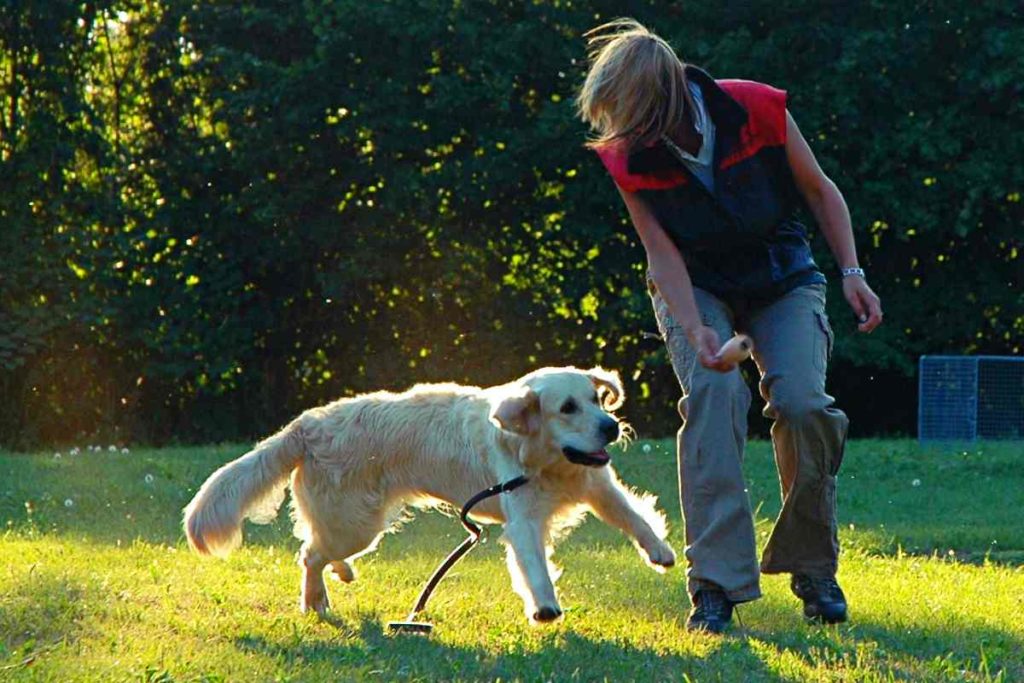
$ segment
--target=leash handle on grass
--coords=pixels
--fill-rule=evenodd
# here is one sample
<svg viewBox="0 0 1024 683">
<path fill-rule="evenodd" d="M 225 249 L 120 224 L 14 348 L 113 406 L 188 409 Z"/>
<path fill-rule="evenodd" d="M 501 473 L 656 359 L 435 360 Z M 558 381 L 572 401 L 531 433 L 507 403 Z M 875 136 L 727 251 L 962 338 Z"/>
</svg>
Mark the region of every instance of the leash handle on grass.
<svg viewBox="0 0 1024 683">
<path fill-rule="evenodd" d="M 437 585 L 454 565 L 477 544 L 482 534 L 482 528 L 467 517 L 472 508 L 481 501 L 496 495 L 512 491 L 528 482 L 528 477 L 521 475 L 512 479 L 488 488 L 476 494 L 465 503 L 460 512 L 460 520 L 470 535 L 456 549 L 452 551 L 439 567 L 434 572 L 421 592 L 413 609 L 406 620 L 411 622 L 416 615 L 423 610 Z"/>
</svg>

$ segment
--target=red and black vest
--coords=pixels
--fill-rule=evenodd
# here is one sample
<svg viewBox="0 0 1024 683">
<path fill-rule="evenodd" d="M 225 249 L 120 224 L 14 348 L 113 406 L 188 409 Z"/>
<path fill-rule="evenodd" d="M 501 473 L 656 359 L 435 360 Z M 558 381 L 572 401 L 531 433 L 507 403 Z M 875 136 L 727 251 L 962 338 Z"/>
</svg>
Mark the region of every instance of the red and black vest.
<svg viewBox="0 0 1024 683">
<path fill-rule="evenodd" d="M 805 226 L 794 217 L 802 202 L 786 157 L 786 92 L 764 84 L 740 80 L 715 80 L 698 68 L 687 66 L 686 75 L 701 88 L 708 113 L 716 128 L 713 191 L 709 191 L 662 142 L 641 148 L 613 144 L 596 150 L 615 182 L 625 190 L 636 193 L 648 205 L 685 260 L 693 284 L 728 300 L 738 296 L 760 299 L 774 298 L 798 286 L 826 281 L 813 259 Z"/>
</svg>

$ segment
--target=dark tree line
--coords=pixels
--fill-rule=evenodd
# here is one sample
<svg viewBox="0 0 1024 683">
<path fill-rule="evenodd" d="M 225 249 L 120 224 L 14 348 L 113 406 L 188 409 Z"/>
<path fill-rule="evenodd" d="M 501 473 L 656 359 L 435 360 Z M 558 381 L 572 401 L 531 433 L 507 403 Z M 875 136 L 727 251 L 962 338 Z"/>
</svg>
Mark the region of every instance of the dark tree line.
<svg viewBox="0 0 1024 683">
<path fill-rule="evenodd" d="M 871 336 L 857 336 L 835 286 L 829 309 L 839 336 L 831 382 L 860 434 L 913 430 L 916 358 L 923 353 L 1019 353 L 1024 342 L 1022 282 L 1024 23 L 1019 9 L 1009 2 L 768 2 L 723 3 L 462 1 L 157 2 L 21 2 L 0 3 L 0 443 L 17 447 L 102 436 L 144 442 L 246 438 L 270 430 L 298 410 L 340 395 L 439 379 L 486 384 L 503 381 L 540 364 L 604 364 L 622 370 L 632 394 L 628 416 L 648 436 L 674 430 L 677 389 L 661 348 L 641 334 L 654 328 L 643 284 L 643 257 L 609 178 L 583 143 L 586 131 L 573 115 L 572 100 L 586 64 L 581 32 L 613 16 L 630 13 L 662 33 L 685 58 L 720 76 L 760 79 L 790 90 L 790 108 L 826 170 L 847 195 L 864 264 L 886 307 L 886 324 Z M 832 268 L 822 238 L 815 238 L 821 264 Z"/>
</svg>

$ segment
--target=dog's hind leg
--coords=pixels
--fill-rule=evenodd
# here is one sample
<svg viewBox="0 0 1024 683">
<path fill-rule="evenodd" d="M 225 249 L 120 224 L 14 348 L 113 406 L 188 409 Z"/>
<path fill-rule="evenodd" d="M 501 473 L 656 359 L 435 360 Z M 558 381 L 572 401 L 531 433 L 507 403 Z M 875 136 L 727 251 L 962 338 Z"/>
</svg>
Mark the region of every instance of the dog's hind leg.
<svg viewBox="0 0 1024 683">
<path fill-rule="evenodd" d="M 329 606 L 323 573 L 328 564 L 336 578 L 345 583 L 353 581 L 357 575 L 351 563 L 353 559 L 374 549 L 387 526 L 386 515 L 377 510 L 350 504 L 340 506 L 332 516 L 304 520 L 310 536 L 303 546 L 300 563 L 303 569 L 302 611 L 314 610 L 322 615 Z M 353 496 L 350 501 L 359 499 Z"/>
<path fill-rule="evenodd" d="M 332 572 L 336 579 L 344 583 L 348 583 L 354 581 L 356 577 L 355 571 L 351 564 L 344 560 L 335 560 L 330 563 L 330 565 Z"/>
<path fill-rule="evenodd" d="M 322 534 L 319 538 L 323 547 L 323 554 L 330 558 L 329 562 L 333 575 L 342 582 L 347 583 L 355 580 L 356 572 L 351 563 L 354 559 L 375 549 L 388 524 L 387 516 L 379 511 L 362 509 L 359 514 L 349 506 L 345 506 L 338 512 L 338 521 L 332 521 L 330 525 L 317 525 Z"/>
<path fill-rule="evenodd" d="M 328 562 L 324 556 L 312 543 L 307 541 L 303 546 L 300 555 L 300 565 L 303 570 L 303 580 L 300 607 L 303 613 L 313 610 L 323 618 L 329 608 L 329 601 L 323 578 L 323 572 Z"/>
<path fill-rule="evenodd" d="M 333 574 L 341 581 L 347 583 L 355 579 L 355 571 L 348 560 L 372 550 L 384 530 L 364 528 L 347 529 L 348 533 L 342 534 L 333 528 L 330 538 L 320 538 L 318 544 L 308 541 L 303 545 L 300 557 L 300 564 L 303 569 L 303 584 L 301 608 L 303 612 L 312 610 L 323 616 L 329 607 L 329 602 L 323 578 L 323 571 L 329 564 Z"/>
<path fill-rule="evenodd" d="M 322 485 L 325 475 L 314 470 L 301 468 L 294 474 L 292 485 L 296 536 L 305 541 L 300 562 L 304 572 L 302 606 L 303 611 L 314 610 L 322 614 L 329 605 L 323 579 L 323 571 L 329 564 L 334 575 L 343 582 L 352 582 L 356 575 L 351 563 L 353 559 L 373 549 L 390 522 L 388 499 L 378 491 L 369 491 L 351 487 L 334 487 Z"/>
</svg>

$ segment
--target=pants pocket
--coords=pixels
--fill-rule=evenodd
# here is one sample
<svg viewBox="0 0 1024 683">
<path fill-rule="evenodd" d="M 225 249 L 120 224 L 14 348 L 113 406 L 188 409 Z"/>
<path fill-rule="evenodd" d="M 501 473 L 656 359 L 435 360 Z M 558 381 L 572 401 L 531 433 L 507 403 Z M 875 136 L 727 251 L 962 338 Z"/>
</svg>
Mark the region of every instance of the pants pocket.
<svg viewBox="0 0 1024 683">
<path fill-rule="evenodd" d="M 816 366 L 821 372 L 825 372 L 832 356 L 834 344 L 834 334 L 828 319 L 827 314 L 823 311 L 814 311 L 816 326 L 815 333 L 814 358 Z"/>
</svg>

